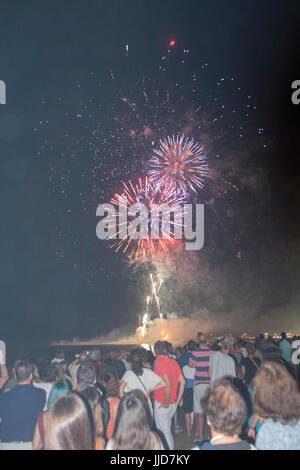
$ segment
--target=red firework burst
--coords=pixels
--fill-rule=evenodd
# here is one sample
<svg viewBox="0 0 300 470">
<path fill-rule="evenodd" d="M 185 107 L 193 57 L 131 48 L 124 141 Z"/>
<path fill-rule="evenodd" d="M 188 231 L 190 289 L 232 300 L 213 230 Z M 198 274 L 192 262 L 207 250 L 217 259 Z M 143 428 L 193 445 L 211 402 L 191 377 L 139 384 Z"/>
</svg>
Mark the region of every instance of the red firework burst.
<svg viewBox="0 0 300 470">
<path fill-rule="evenodd" d="M 180 241 L 175 238 L 174 231 L 175 225 L 181 229 L 183 228 L 182 217 L 172 221 L 170 232 L 164 232 L 161 226 L 154 226 L 158 223 L 157 219 L 152 217 L 152 209 L 166 205 L 171 206 L 181 205 L 184 201 L 183 197 L 179 197 L 169 188 L 162 188 L 161 185 L 155 184 L 148 177 L 139 179 L 137 185 L 130 181 L 123 184 L 123 190 L 121 194 L 116 193 L 110 202 L 114 207 L 108 218 L 108 226 L 112 226 L 117 217 L 118 222 L 116 231 L 108 238 L 111 242 L 109 246 L 117 251 L 122 250 L 123 253 L 128 253 L 130 258 L 144 258 L 154 253 L 167 252 Z M 137 212 L 139 212 L 140 219 L 148 228 L 147 235 L 142 238 L 140 232 L 136 230 L 130 236 L 127 230 L 127 224 L 137 216 Z M 159 238 L 153 238 L 151 235 L 153 227 L 160 232 Z M 125 211 L 128 215 L 128 221 L 122 222 Z"/>
</svg>

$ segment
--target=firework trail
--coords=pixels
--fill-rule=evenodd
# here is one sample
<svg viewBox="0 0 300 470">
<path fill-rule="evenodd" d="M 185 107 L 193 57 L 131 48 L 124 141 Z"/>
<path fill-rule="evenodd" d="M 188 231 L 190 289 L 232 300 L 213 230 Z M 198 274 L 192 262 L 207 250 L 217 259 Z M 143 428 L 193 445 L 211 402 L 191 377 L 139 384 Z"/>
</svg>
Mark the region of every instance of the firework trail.
<svg viewBox="0 0 300 470">
<path fill-rule="evenodd" d="M 167 188 L 171 188 L 176 194 L 180 193 L 186 196 L 188 189 L 196 192 L 204 186 L 204 178 L 207 177 L 208 167 L 206 163 L 206 156 L 203 152 L 203 148 L 192 138 L 185 137 L 184 135 L 177 135 L 160 141 L 159 149 L 154 150 L 154 155 L 149 162 L 149 169 L 148 174 L 153 178 L 154 182 Z"/>
<path fill-rule="evenodd" d="M 162 318 L 162 315 L 160 311 L 160 306 L 159 299 L 158 295 L 163 281 L 162 278 L 159 278 L 159 282 L 158 283 L 154 281 L 153 276 L 151 273 L 150 276 L 152 286 L 152 290 L 151 303 L 154 299 L 156 306 L 158 315 Z"/>
<path fill-rule="evenodd" d="M 160 303 L 158 294 L 159 294 L 163 281 L 163 279 L 158 275 L 156 281 L 151 272 L 150 276 L 151 286 L 151 295 L 146 296 L 146 313 L 142 317 L 138 331 L 138 335 L 140 339 L 144 338 L 147 330 L 151 327 L 154 320 L 157 319 L 163 320 L 163 316 L 160 309 Z"/>
</svg>

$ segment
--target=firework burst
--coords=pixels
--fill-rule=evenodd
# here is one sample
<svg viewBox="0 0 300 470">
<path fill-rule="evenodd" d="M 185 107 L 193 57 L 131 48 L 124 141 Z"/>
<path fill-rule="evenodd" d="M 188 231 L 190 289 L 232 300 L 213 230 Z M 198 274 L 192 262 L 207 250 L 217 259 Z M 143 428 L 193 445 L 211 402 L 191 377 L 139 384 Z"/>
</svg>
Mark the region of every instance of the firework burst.
<svg viewBox="0 0 300 470">
<path fill-rule="evenodd" d="M 182 135 L 175 136 L 160 140 L 159 148 L 154 150 L 154 155 L 149 162 L 149 174 L 157 184 L 170 189 L 177 194 L 182 194 L 186 197 L 188 189 L 195 192 L 204 186 L 204 179 L 207 175 L 208 167 L 206 163 L 206 156 L 203 152 L 203 148 L 192 138 L 186 138 Z"/>
<path fill-rule="evenodd" d="M 109 237 L 111 247 L 117 251 L 122 250 L 123 253 L 128 253 L 130 259 L 140 259 L 146 258 L 149 253 L 152 254 L 156 252 L 168 252 L 180 240 L 176 240 L 172 226 L 179 225 L 183 228 L 183 222 L 179 223 L 178 218 L 171 223 L 171 230 L 168 232 L 164 232 L 162 227 L 159 227 L 159 219 L 152 217 L 152 209 L 166 205 L 170 206 L 175 205 L 180 205 L 184 200 L 182 196 L 178 196 L 173 192 L 171 188 L 162 188 L 160 184 L 155 184 L 147 178 L 139 178 L 137 185 L 130 181 L 127 183 L 123 183 L 123 192 L 114 196 L 110 202 L 114 207 L 114 211 L 109 214 L 108 227 L 114 222 L 116 216 L 118 220 L 118 228 L 114 234 Z M 136 229 L 131 235 L 127 234 L 127 221 L 122 224 L 122 215 L 126 209 L 128 216 L 128 222 L 130 222 L 130 218 L 136 218 L 137 212 L 139 212 L 141 219 L 141 225 L 144 221 L 148 229 L 148 233 L 146 238 L 139 237 L 139 233 Z M 160 233 L 158 238 L 151 238 L 152 229 Z M 126 229 L 126 237 L 122 236 L 124 229 Z M 131 207 L 135 205 L 134 211 Z M 144 208 L 148 211 L 145 213 Z"/>
</svg>

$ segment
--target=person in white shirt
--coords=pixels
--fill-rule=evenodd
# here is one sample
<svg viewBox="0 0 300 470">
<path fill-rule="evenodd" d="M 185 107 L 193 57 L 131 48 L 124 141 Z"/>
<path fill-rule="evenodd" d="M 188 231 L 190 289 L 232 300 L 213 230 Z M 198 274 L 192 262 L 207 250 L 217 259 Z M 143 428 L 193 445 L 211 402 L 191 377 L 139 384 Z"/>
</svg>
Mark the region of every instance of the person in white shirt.
<svg viewBox="0 0 300 470">
<path fill-rule="evenodd" d="M 152 416 L 153 414 L 152 404 L 150 398 L 150 394 L 154 391 L 166 387 L 165 381 L 159 375 L 155 373 L 150 369 L 144 366 L 143 360 L 144 356 L 143 350 L 137 348 L 132 351 L 130 357 L 131 366 L 131 370 L 127 370 L 123 376 L 120 383 L 120 397 L 122 398 L 124 394 L 136 389 L 141 390 L 145 395 L 148 401 L 148 402 Z"/>
<path fill-rule="evenodd" d="M 236 377 L 236 370 L 235 363 L 232 357 L 229 356 L 229 353 L 231 345 L 229 341 L 225 338 L 222 342 L 220 351 L 214 351 L 210 357 L 209 366 L 209 375 L 211 378 L 211 384 L 217 380 L 227 377 Z"/>
</svg>

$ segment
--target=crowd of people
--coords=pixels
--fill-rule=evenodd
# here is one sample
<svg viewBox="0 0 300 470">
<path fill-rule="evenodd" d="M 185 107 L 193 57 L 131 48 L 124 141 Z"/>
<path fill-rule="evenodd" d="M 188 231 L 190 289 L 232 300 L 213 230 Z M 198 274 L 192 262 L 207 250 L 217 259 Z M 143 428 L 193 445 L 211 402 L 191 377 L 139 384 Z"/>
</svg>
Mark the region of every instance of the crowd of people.
<svg viewBox="0 0 300 470">
<path fill-rule="evenodd" d="M 11 449 L 56 450 L 174 450 L 174 434 L 185 432 L 192 450 L 300 450 L 300 419 L 299 366 L 292 360 L 293 354 L 292 343 L 283 332 L 279 342 L 261 335 L 253 341 L 226 336 L 213 341 L 200 331 L 195 341 L 191 340 L 183 347 L 174 348 L 167 341 L 157 341 L 152 349 L 136 348 L 129 352 L 111 352 L 101 356 L 100 350 L 84 351 L 69 361 L 61 348 L 52 359 L 39 358 L 34 361 L 20 358 L 11 369 L 0 356 L 0 450 Z"/>
</svg>

